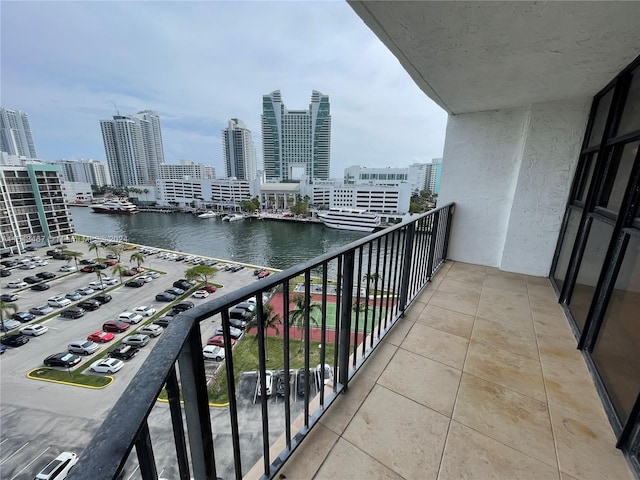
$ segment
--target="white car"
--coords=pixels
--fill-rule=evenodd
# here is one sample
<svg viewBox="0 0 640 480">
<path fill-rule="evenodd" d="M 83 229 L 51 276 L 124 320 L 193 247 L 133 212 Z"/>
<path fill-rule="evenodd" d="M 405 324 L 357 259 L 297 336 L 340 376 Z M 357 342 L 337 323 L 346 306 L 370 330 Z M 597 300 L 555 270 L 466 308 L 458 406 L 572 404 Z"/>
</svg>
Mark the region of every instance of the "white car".
<svg viewBox="0 0 640 480">
<path fill-rule="evenodd" d="M 203 355 L 205 359 L 212 359 L 219 362 L 225 359 L 225 352 L 223 347 L 211 345 L 208 345 L 203 348 Z"/>
<path fill-rule="evenodd" d="M 89 287 L 82 287 L 77 289 L 77 292 L 81 294 L 82 295 L 89 295 L 94 293 L 96 291 Z"/>
<path fill-rule="evenodd" d="M 85 340 L 79 340 L 71 342 L 68 346 L 69 353 L 72 353 L 84 355 L 89 355 L 95 353 L 99 349 L 99 345 L 93 341 Z"/>
<path fill-rule="evenodd" d="M 103 290 L 107 288 L 107 285 L 103 283 L 102 284 L 99 282 L 92 282 L 88 284 L 88 288 L 95 290 Z"/>
<path fill-rule="evenodd" d="M 149 317 L 156 313 L 157 311 L 155 308 L 148 306 L 143 305 L 143 306 L 136 307 L 133 311 L 135 313 L 140 314 L 140 315 Z"/>
<path fill-rule="evenodd" d="M 102 283 L 106 285 L 114 285 L 118 283 L 118 280 L 112 277 L 103 277 L 102 279 Z"/>
<path fill-rule="evenodd" d="M 60 296 L 54 296 L 56 297 L 52 297 L 47 300 L 48 305 L 54 307 L 64 307 L 69 305 L 72 303 L 70 299 Z"/>
<path fill-rule="evenodd" d="M 118 320 L 119 320 L 132 324 L 136 324 L 143 320 L 143 318 L 140 314 L 132 312 L 123 312 L 118 316 Z"/>
<path fill-rule="evenodd" d="M 273 372 L 270 370 L 266 370 L 265 373 L 265 378 L 266 396 L 270 396 L 272 394 L 273 382 Z M 261 388 L 260 378 L 258 377 L 257 385 L 258 391 L 258 395 L 260 396 L 262 395 Z"/>
<path fill-rule="evenodd" d="M 151 325 L 147 325 L 140 327 L 137 331 L 137 333 L 151 336 L 152 337 L 156 337 L 162 334 L 164 330 L 160 325 L 154 324 L 149 324 Z"/>
<path fill-rule="evenodd" d="M 236 339 L 237 339 L 243 334 L 243 330 L 234 327 L 230 327 L 230 334 L 231 338 Z M 223 335 L 223 326 L 218 326 L 215 332 L 215 335 Z"/>
<path fill-rule="evenodd" d="M 203 290 L 198 290 L 192 294 L 192 297 L 199 298 L 206 298 L 210 295 L 209 294 L 207 291 Z"/>
<path fill-rule="evenodd" d="M 120 370 L 124 365 L 124 361 L 113 358 L 104 358 L 95 362 L 90 366 L 90 370 L 97 373 L 105 373 L 112 374 Z"/>
<path fill-rule="evenodd" d="M 30 262 L 31 263 L 22 263 L 18 268 L 25 270 L 33 269 L 37 268 L 35 264 Z"/>
<path fill-rule="evenodd" d="M 32 264 L 36 266 L 44 266 L 48 265 L 48 261 L 44 260 L 35 260 Z"/>
<path fill-rule="evenodd" d="M 29 325 L 21 328 L 20 333 L 31 336 L 39 336 L 44 334 L 48 331 L 48 327 L 40 324 Z"/>
<path fill-rule="evenodd" d="M 74 272 L 78 269 L 74 266 L 70 265 L 62 265 L 64 266 L 60 267 L 59 271 L 64 272 Z"/>
<path fill-rule="evenodd" d="M 151 271 L 147 273 L 147 275 L 154 279 L 156 279 L 160 277 L 160 275 L 159 273 L 154 271 Z"/>
<path fill-rule="evenodd" d="M 141 275 L 135 278 L 141 280 L 142 280 L 146 283 L 148 283 L 152 281 L 153 279 L 151 276 L 147 275 Z"/>
<path fill-rule="evenodd" d="M 35 480 L 61 480 L 66 478 L 72 467 L 78 462 L 78 456 L 72 452 L 62 452 L 39 473 L 35 476 Z"/>
<path fill-rule="evenodd" d="M 18 279 L 8 282 L 7 287 L 10 288 L 22 288 L 27 286 L 27 283 L 21 280 L 21 279 Z"/>
</svg>

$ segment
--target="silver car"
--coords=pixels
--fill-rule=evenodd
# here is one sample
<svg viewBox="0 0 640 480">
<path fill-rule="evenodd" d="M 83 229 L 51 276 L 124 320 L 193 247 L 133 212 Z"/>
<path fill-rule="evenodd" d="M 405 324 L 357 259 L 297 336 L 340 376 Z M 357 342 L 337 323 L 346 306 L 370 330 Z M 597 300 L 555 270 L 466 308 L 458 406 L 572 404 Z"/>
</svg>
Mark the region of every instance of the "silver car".
<svg viewBox="0 0 640 480">
<path fill-rule="evenodd" d="M 123 339 L 122 343 L 138 347 L 143 347 L 149 343 L 150 339 L 149 335 L 141 334 L 137 334 L 128 336 Z"/>
<path fill-rule="evenodd" d="M 78 340 L 71 342 L 68 346 L 68 351 L 71 353 L 86 355 L 90 355 L 94 353 L 99 349 L 99 345 L 97 343 L 87 340 Z"/>
</svg>

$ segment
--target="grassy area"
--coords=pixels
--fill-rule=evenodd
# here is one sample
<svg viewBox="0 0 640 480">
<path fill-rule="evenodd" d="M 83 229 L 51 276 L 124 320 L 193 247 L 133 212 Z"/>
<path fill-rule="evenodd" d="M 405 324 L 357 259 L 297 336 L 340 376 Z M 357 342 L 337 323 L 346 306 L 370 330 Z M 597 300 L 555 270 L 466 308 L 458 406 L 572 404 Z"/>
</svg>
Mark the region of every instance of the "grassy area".
<svg viewBox="0 0 640 480">
<path fill-rule="evenodd" d="M 86 375 L 81 373 L 70 371 L 58 370 L 47 367 L 41 367 L 30 372 L 28 377 L 44 380 L 59 382 L 63 382 L 67 384 L 71 384 L 93 388 L 104 388 L 113 382 L 113 378 L 105 376 L 91 375 Z"/>
</svg>

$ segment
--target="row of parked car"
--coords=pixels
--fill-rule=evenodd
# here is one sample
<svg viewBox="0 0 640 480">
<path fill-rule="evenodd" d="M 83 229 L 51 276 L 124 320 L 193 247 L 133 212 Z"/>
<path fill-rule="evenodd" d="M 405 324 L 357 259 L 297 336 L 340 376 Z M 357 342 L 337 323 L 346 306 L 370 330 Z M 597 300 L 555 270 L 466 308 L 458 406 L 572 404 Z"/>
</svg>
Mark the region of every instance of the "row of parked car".
<svg viewBox="0 0 640 480">
<path fill-rule="evenodd" d="M 201 265 L 214 266 L 218 264 L 217 261 L 210 259 L 193 255 L 183 255 L 165 251 L 149 248 L 142 248 L 139 252 L 149 256 L 156 255 L 156 258 L 179 262 L 183 261 L 192 265 Z"/>
</svg>

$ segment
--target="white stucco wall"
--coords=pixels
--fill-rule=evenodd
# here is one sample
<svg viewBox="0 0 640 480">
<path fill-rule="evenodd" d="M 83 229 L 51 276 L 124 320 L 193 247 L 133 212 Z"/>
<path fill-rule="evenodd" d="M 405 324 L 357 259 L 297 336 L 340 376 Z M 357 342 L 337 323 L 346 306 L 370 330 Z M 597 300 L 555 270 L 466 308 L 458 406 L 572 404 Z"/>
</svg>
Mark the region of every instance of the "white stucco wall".
<svg viewBox="0 0 640 480">
<path fill-rule="evenodd" d="M 542 104 L 520 108 L 450 116 L 447 127 L 440 192 L 438 204 L 443 205 L 450 201 L 456 202 L 456 207 L 449 249 L 449 258 L 459 261 L 496 267 L 504 270 L 540 276 L 548 274 L 586 122 L 590 98 Z"/>
</svg>

